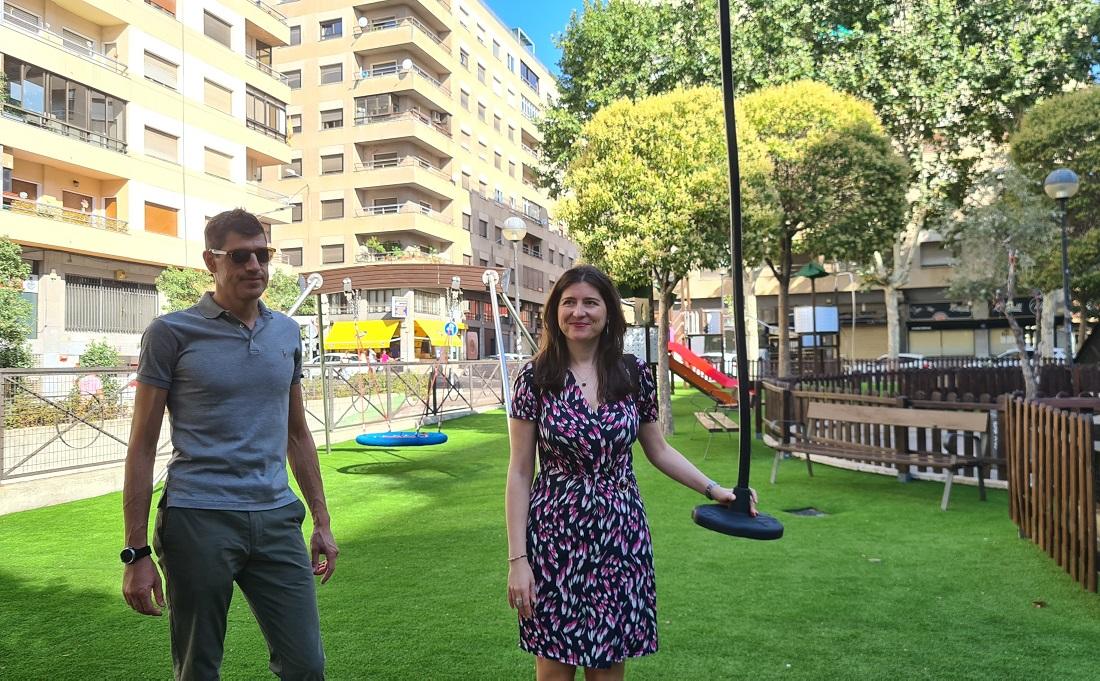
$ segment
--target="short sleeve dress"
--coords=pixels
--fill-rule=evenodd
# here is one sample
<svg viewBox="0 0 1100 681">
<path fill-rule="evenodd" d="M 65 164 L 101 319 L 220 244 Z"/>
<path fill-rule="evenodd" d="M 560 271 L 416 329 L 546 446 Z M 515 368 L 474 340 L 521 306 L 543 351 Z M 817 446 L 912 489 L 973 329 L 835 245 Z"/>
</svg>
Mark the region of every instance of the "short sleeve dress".
<svg viewBox="0 0 1100 681">
<path fill-rule="evenodd" d="M 638 359 L 640 390 L 620 401 L 603 404 L 593 413 L 572 375 L 568 371 L 563 392 L 540 391 L 533 383 L 533 368 L 528 364 L 516 379 L 512 403 L 512 417 L 536 422 L 540 468 L 531 491 L 526 550 L 536 584 L 535 617 L 520 620 L 520 648 L 539 656 L 577 666 L 600 668 L 657 651 L 656 599 L 650 531 L 632 466 L 632 445 L 637 438 L 640 423 L 657 420 L 656 385 L 650 368 Z"/>
</svg>

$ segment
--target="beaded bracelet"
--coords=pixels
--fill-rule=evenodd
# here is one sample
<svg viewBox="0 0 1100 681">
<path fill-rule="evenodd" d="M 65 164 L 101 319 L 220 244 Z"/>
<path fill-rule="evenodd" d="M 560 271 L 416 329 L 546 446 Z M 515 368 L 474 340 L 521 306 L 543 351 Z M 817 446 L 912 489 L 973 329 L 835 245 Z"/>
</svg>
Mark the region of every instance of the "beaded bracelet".
<svg viewBox="0 0 1100 681">
<path fill-rule="evenodd" d="M 528 554 L 524 553 L 513 557 L 511 557 L 507 559 L 509 563 L 515 562 L 516 561 L 522 558 L 526 558 Z"/>
<path fill-rule="evenodd" d="M 704 493 L 707 499 L 714 500 L 713 496 L 711 495 L 711 491 L 714 487 L 718 486 L 718 483 L 714 481 L 710 481 L 706 487 Z"/>
</svg>

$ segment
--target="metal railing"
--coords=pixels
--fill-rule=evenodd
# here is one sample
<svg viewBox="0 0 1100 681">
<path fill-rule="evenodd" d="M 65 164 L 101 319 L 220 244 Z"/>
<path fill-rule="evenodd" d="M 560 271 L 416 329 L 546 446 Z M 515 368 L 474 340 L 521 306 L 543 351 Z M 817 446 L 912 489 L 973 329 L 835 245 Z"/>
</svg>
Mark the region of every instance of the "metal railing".
<svg viewBox="0 0 1100 681">
<path fill-rule="evenodd" d="M 246 119 L 246 124 L 249 129 L 255 130 L 284 143 L 288 142 L 286 133 L 282 133 L 269 127 L 265 124 L 251 119 Z"/>
<path fill-rule="evenodd" d="M 375 78 L 395 76 L 399 78 L 406 74 L 406 71 L 395 64 L 371 69 L 360 69 L 355 75 L 355 81 L 358 82 Z M 422 78 L 445 94 L 450 95 L 450 89 L 440 81 L 420 67 L 414 64 L 410 69 L 414 76 Z"/>
<path fill-rule="evenodd" d="M 417 19 L 413 17 L 407 17 L 399 20 L 370 25 L 365 28 L 356 27 L 353 35 L 357 38 L 364 34 L 369 33 L 407 28 L 412 30 L 421 32 L 438 45 L 450 55 L 451 49 L 445 44 L 440 36 Z"/>
<path fill-rule="evenodd" d="M 355 171 L 369 171 L 389 168 L 402 167 L 419 167 L 448 180 L 451 180 L 443 170 L 433 165 L 427 160 L 417 156 L 412 155 L 409 155 L 388 160 L 368 162 L 364 163 L 360 162 L 355 162 L 354 167 Z"/>
<path fill-rule="evenodd" d="M 97 52 L 88 45 L 80 45 L 62 35 L 41 26 L 29 22 L 17 16 L 5 7 L 0 24 L 8 26 L 41 42 L 65 51 L 87 61 L 124 75 L 127 70 L 127 66 L 112 58 Z"/>
<path fill-rule="evenodd" d="M 538 153 L 536 149 L 522 142 L 521 143 L 521 148 L 527 153 L 533 157 L 537 159 Z"/>
<path fill-rule="evenodd" d="M 103 133 L 95 132 L 58 120 L 43 112 L 30 111 L 10 103 L 6 102 L 0 104 L 3 116 L 37 127 L 107 149 L 126 154 L 127 144 L 123 141 L 112 138 Z"/>
<path fill-rule="evenodd" d="M 409 119 L 430 127 L 447 137 L 451 139 L 451 132 L 441 124 L 418 112 L 412 111 L 405 112 L 375 115 L 370 115 L 357 113 L 354 120 L 355 125 L 368 125 L 399 121 L 405 119 Z"/>
<path fill-rule="evenodd" d="M 404 250 L 399 253 L 390 251 L 380 252 L 367 250 L 356 254 L 355 263 L 387 263 L 391 262 L 442 263 L 450 262 L 445 258 L 437 254 L 418 251 L 408 251 Z M 365 303 L 360 303 L 361 311 L 370 312 L 374 311 L 389 312 L 389 307 L 383 304 L 379 310 L 362 309 Z"/>
<path fill-rule="evenodd" d="M 287 17 L 277 10 L 270 6 L 260 0 L 251 0 L 251 2 L 263 11 L 277 20 L 284 25 L 288 25 Z"/>
<path fill-rule="evenodd" d="M 356 217 L 370 217 L 382 215 L 405 213 L 421 214 L 443 223 L 450 224 L 451 218 L 432 209 L 411 201 L 402 203 L 386 204 L 371 206 L 361 206 L 356 209 Z"/>
<path fill-rule="evenodd" d="M 116 464 L 125 460 L 136 391 L 136 375 L 131 368 L 81 369 L 0 369 L 0 482 Z M 454 416 L 503 405 L 500 366 L 496 360 L 453 361 L 442 364 L 433 384 L 429 377 L 433 363 L 326 362 L 327 391 L 322 389 L 322 370 L 318 364 L 304 364 L 302 384 L 308 424 L 322 453 L 324 449 L 326 421 L 333 441 L 347 439 L 363 431 L 384 429 L 391 420 L 422 420 L 426 405 L 439 404 L 439 417 Z M 168 457 L 172 450 L 166 416 L 156 451 L 157 457 Z M 430 414 L 423 425 L 430 426 L 438 416 Z M 58 485 L 72 484 L 59 476 Z M 509 371 L 518 370 L 520 363 L 513 363 Z"/>
<path fill-rule="evenodd" d="M 522 252 L 526 255 L 539 259 L 543 259 L 543 255 L 541 249 L 535 248 L 525 244 L 522 247 Z"/>
<path fill-rule="evenodd" d="M 178 17 L 175 14 L 152 0 L 144 0 L 144 4 L 149 7 L 165 15 L 170 17 L 174 20 L 179 21 Z"/>
<path fill-rule="evenodd" d="M 10 211 L 14 214 L 34 215 L 56 221 L 108 231 L 123 233 L 129 233 L 127 221 L 67 208 L 60 205 L 45 202 L 4 196 L 3 208 Z"/>
<path fill-rule="evenodd" d="M 245 59 L 252 67 L 279 81 L 283 84 L 289 86 L 290 82 L 289 77 L 277 71 L 269 65 L 262 62 L 250 55 L 246 55 Z"/>
</svg>

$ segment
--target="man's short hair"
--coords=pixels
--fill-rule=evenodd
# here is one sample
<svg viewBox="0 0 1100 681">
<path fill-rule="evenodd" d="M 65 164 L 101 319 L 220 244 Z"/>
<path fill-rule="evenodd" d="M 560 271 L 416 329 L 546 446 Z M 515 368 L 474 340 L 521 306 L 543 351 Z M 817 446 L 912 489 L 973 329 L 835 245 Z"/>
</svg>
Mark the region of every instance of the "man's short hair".
<svg viewBox="0 0 1100 681">
<path fill-rule="evenodd" d="M 266 234 L 262 224 L 256 216 L 241 208 L 237 208 L 219 213 L 209 220 L 204 231 L 205 249 L 219 249 L 224 246 L 229 233 L 233 232 L 245 237 L 251 237 Z"/>
</svg>

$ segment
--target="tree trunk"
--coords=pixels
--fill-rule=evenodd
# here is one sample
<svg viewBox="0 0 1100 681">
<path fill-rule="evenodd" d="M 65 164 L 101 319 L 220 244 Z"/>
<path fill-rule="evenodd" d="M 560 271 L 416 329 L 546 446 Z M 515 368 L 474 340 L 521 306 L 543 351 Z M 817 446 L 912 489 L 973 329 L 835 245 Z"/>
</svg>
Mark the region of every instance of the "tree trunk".
<svg viewBox="0 0 1100 681">
<path fill-rule="evenodd" d="M 1053 350 L 1055 346 L 1056 327 L 1055 322 L 1055 311 L 1062 291 L 1056 289 L 1043 294 L 1039 319 L 1039 326 L 1040 340 L 1036 349 L 1038 356 L 1047 359 L 1053 357 Z"/>
<path fill-rule="evenodd" d="M 657 383 L 658 391 L 659 423 L 663 433 L 670 435 L 674 433 L 674 422 L 671 415 L 671 379 L 669 366 L 669 352 L 668 348 L 670 328 L 670 312 L 673 299 L 675 282 L 669 283 L 666 278 L 660 277 L 657 290 L 659 309 L 658 334 L 658 358 Z"/>
<path fill-rule="evenodd" d="M 894 284 L 883 285 L 883 290 L 887 322 L 887 354 L 890 359 L 897 359 L 900 352 L 900 307 L 899 303 L 900 293 Z"/>
<path fill-rule="evenodd" d="M 788 319 L 789 313 L 789 276 L 781 276 L 779 280 L 778 303 L 778 325 L 779 333 L 778 364 L 777 373 L 779 378 L 784 379 L 791 376 L 791 366 Z"/>
<path fill-rule="evenodd" d="M 1038 386 L 1033 365 L 1026 352 L 1026 343 L 1023 330 L 1016 319 L 1011 307 L 1016 296 L 1017 256 L 1014 250 L 1008 252 L 1008 275 L 1003 300 L 999 301 L 1016 343 L 1025 386 L 1025 399 L 1036 399 L 1038 392 Z"/>
<path fill-rule="evenodd" d="M 759 359 L 759 337 L 761 326 L 759 322 L 757 299 L 755 295 L 755 284 L 762 271 L 761 267 L 745 268 L 744 272 L 743 287 L 745 299 L 746 346 L 744 350 L 746 358 L 751 361 Z M 742 352 L 739 347 L 736 352 Z"/>
</svg>

